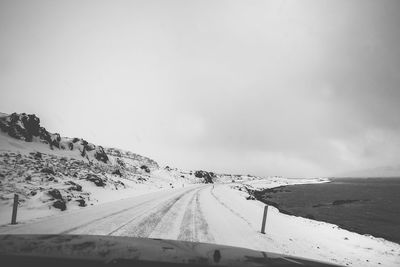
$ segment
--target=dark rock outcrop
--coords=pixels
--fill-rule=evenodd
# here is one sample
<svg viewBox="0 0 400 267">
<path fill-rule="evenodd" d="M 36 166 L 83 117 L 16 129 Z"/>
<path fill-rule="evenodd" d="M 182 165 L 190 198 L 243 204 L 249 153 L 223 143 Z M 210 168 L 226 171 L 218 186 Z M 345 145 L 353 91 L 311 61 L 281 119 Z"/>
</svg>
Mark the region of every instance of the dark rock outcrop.
<svg viewBox="0 0 400 267">
<path fill-rule="evenodd" d="M 64 183 L 67 185 L 71 185 L 72 186 L 67 189 L 69 190 L 81 192 L 82 190 L 82 186 L 72 181 L 68 181 Z"/>
<path fill-rule="evenodd" d="M 9 116 L 3 117 L 0 118 L 0 129 L 5 132 L 11 137 L 29 142 L 32 142 L 33 137 L 35 136 L 37 137 L 42 135 L 46 132 L 46 128 L 40 127 L 40 119 L 33 114 L 27 114 L 23 113 L 21 114 L 13 113 Z"/>
<path fill-rule="evenodd" d="M 204 179 L 204 183 L 214 183 L 213 179 L 217 178 L 216 177 L 216 176 L 213 172 L 209 172 L 200 170 L 199 171 L 195 171 L 194 175 L 198 178 L 202 178 Z"/>
<path fill-rule="evenodd" d="M 94 155 L 97 160 L 106 163 L 109 161 L 108 157 L 103 148 L 104 147 L 98 146 L 97 146 L 96 150 L 95 155 Z"/>
<path fill-rule="evenodd" d="M 0 129 L 11 137 L 28 142 L 32 142 L 35 136 L 40 142 L 50 145 L 50 149 L 68 149 L 70 150 L 79 149 L 81 156 L 87 159 L 87 152 L 95 151 L 94 156 L 96 160 L 106 163 L 108 163 L 109 159 L 106 152 L 103 147 L 94 145 L 83 139 L 73 138 L 71 143 L 68 138 L 63 138 L 57 133 L 50 133 L 45 128 L 40 126 L 40 120 L 36 115 L 23 113 L 19 114 L 13 113 L 8 116 L 0 117 Z"/>
<path fill-rule="evenodd" d="M 42 169 L 41 172 L 43 173 L 55 175 L 55 173 L 53 169 L 54 168 L 46 167 Z"/>
<path fill-rule="evenodd" d="M 34 153 L 34 158 L 38 160 L 41 160 L 42 158 L 42 153 L 38 152 Z"/>
<path fill-rule="evenodd" d="M 119 169 L 116 169 L 116 170 L 112 172 L 112 174 L 117 175 L 121 177 L 122 177 L 122 174 Z"/>
<path fill-rule="evenodd" d="M 55 199 L 61 200 L 63 199 L 61 194 L 59 190 L 57 189 L 52 189 L 48 191 L 48 194 Z"/>
<path fill-rule="evenodd" d="M 54 207 L 61 210 L 62 211 L 66 210 L 67 206 L 66 208 L 66 204 L 64 200 L 57 200 L 53 203 L 53 207 Z"/>
<path fill-rule="evenodd" d="M 118 165 L 120 165 L 122 167 L 126 167 L 126 164 L 125 163 L 121 158 L 117 157 L 116 160 Z"/>
<path fill-rule="evenodd" d="M 140 168 L 145 171 L 145 172 L 150 173 L 150 170 L 148 166 L 144 165 L 143 164 Z"/>
<path fill-rule="evenodd" d="M 80 207 L 86 207 L 87 205 L 85 200 L 83 199 L 76 199 L 76 200 L 79 204 Z"/>
<path fill-rule="evenodd" d="M 93 182 L 96 186 L 103 187 L 106 185 L 105 181 L 101 178 L 94 174 L 89 174 L 86 176 L 86 180 Z"/>
</svg>

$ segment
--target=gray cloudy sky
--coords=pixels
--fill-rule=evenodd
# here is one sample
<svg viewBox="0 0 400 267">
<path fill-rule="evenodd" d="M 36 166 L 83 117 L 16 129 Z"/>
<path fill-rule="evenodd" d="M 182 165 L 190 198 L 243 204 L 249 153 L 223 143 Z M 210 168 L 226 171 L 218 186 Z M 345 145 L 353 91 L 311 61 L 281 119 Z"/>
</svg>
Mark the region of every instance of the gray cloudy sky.
<svg viewBox="0 0 400 267">
<path fill-rule="evenodd" d="M 324 176 L 351 170 L 400 164 L 400 1 L 335 0 L 293 1 L 95 1 L 0 1 L 0 110 L 7 113 L 25 112 L 38 114 L 47 129 L 72 137 L 82 137 L 97 144 L 123 148 L 152 157 L 163 164 L 189 169 L 205 169 L 235 173 L 248 173 L 261 175 Z"/>
</svg>

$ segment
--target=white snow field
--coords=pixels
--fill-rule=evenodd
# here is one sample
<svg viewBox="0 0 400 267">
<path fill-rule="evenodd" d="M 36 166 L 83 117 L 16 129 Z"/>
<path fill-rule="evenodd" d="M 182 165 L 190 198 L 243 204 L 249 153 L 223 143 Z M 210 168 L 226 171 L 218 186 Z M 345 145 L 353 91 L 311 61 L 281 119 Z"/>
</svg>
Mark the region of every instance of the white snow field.
<svg viewBox="0 0 400 267">
<path fill-rule="evenodd" d="M 265 205 L 258 201 L 245 199 L 249 196 L 245 188 L 255 190 L 293 184 L 320 183 L 329 181 L 325 179 L 290 179 L 279 177 L 264 178 L 248 175 L 219 174 L 203 171 L 185 171 L 168 167 L 162 168 L 153 160 L 131 152 L 113 148 L 103 148 L 78 138 L 63 137 L 47 132 L 44 128 L 40 130 L 41 139 L 34 133 L 31 142 L 23 141 L 39 127 L 39 119 L 27 114 L 7 116 L 0 114 L 0 198 L 0 234 L 91 234 L 157 238 L 204 242 L 235 246 L 319 260 L 346 266 L 400 266 L 400 245 L 383 239 L 362 235 L 344 230 L 335 225 L 280 213 L 276 208 L 270 207 L 267 216 L 266 235 L 260 232 L 263 212 Z M 10 225 L 14 193 L 20 196 L 16 225 Z M 211 185 L 204 182 L 216 182 Z"/>
<path fill-rule="evenodd" d="M 346 266 L 400 266 L 400 245 L 382 239 L 357 234 L 339 228 L 335 225 L 283 214 L 273 207 L 269 207 L 267 218 L 266 234 L 261 234 L 260 230 L 264 204 L 258 201 L 245 199 L 245 193 L 232 188 L 232 184 L 196 184 L 177 189 L 164 190 L 75 210 L 69 210 L 44 218 L 28 221 L 22 224 L 14 225 L 4 225 L 0 227 L 0 234 L 87 234 L 127 236 L 157 238 L 204 242 L 221 244 L 274 252 L 320 260 Z"/>
</svg>

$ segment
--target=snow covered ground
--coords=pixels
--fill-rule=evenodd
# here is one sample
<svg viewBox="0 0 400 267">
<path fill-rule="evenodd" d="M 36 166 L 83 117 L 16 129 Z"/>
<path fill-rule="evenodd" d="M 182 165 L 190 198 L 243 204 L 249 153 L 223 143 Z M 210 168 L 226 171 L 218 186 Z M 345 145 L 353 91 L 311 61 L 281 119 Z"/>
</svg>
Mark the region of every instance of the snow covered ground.
<svg viewBox="0 0 400 267">
<path fill-rule="evenodd" d="M 82 157 L 77 150 L 50 149 L 48 145 L 38 142 L 27 142 L 13 138 L 0 131 L 0 225 L 10 223 L 10 210 L 13 204 L 13 197 L 16 192 L 19 196 L 18 220 L 22 222 L 32 219 L 59 214 L 60 208 L 70 210 L 79 209 L 83 206 L 90 206 L 140 195 L 151 192 L 180 187 L 194 183 L 200 183 L 204 180 L 196 177 L 190 172 L 185 172 L 175 169 L 154 167 L 149 170 L 139 168 L 145 164 L 149 165 L 149 159 L 123 150 L 124 155 L 115 156 L 109 155 L 110 161 L 124 161 L 124 167 L 112 162 L 108 164 L 94 160 L 90 161 Z M 122 151 L 113 149 L 113 153 Z M 61 206 L 54 205 L 58 202 Z"/>
<path fill-rule="evenodd" d="M 254 200 L 246 200 L 247 193 L 234 189 L 235 184 L 217 184 L 213 185 L 197 184 L 184 187 L 158 191 L 143 195 L 110 202 L 76 210 L 69 210 L 50 217 L 34 220 L 15 226 L 8 225 L 0 227 L 0 234 L 37 233 L 94 234 L 145 237 L 205 242 L 243 247 L 259 250 L 275 252 L 302 257 L 320 260 L 347 266 L 400 266 L 400 245 L 382 239 L 357 234 L 339 228 L 331 224 L 283 214 L 273 207 L 269 208 L 267 219 L 266 235 L 261 234 L 260 230 L 264 204 Z"/>
<path fill-rule="evenodd" d="M 260 232 L 262 211 L 265 204 L 255 200 L 245 200 L 247 193 L 235 190 L 227 186 L 223 187 L 217 186 L 212 192 L 219 201 L 231 212 L 225 215 L 233 217 L 232 213 L 247 223 L 249 232 L 248 234 L 243 233 L 243 237 L 247 236 L 249 240 L 240 240 L 255 249 L 261 249 L 278 252 L 285 254 L 317 259 L 347 266 L 400 266 L 400 245 L 383 239 L 358 234 L 342 229 L 335 225 L 294 216 L 290 216 L 279 212 L 276 208 L 269 206 L 268 211 L 265 235 L 254 235 L 254 232 Z M 252 236 L 257 240 L 251 240 L 250 236 Z"/>
<path fill-rule="evenodd" d="M 264 178 L 248 175 L 217 174 L 204 171 L 185 171 L 168 167 L 162 168 L 153 160 L 124 150 L 96 146 L 78 138 L 55 138 L 53 147 L 34 136 L 31 143 L 0 132 L 0 234 L 34 233 L 39 234 L 94 234 L 161 238 L 214 243 L 274 252 L 325 261 L 346 266 L 400 266 L 400 245 L 378 238 L 356 234 L 327 223 L 283 214 L 273 207 L 269 207 L 267 219 L 266 234 L 260 233 L 264 204 L 255 200 L 247 200 L 248 194 L 244 187 L 251 190 L 258 190 L 286 185 L 330 182 L 326 179 L 290 179 L 279 177 Z M 9 225 L 11 217 L 12 201 L 14 193 L 19 193 L 21 201 L 18 210 L 18 225 Z M 20 120 L 15 124 L 8 124 L 1 126 L 6 130 L 20 133 L 21 138 L 29 137 L 29 131 Z M 39 131 L 44 136 L 58 136 L 47 132 L 44 128 Z M 63 212 L 57 204 L 61 202 L 65 204 Z M 211 180 L 216 184 L 203 184 Z"/>
<path fill-rule="evenodd" d="M 308 184 L 322 183 L 326 183 L 330 182 L 330 180 L 325 178 L 301 178 L 295 179 L 291 178 L 275 177 L 271 177 L 267 179 L 262 179 L 243 181 L 241 184 L 252 190 L 260 190 L 289 185 Z"/>
</svg>

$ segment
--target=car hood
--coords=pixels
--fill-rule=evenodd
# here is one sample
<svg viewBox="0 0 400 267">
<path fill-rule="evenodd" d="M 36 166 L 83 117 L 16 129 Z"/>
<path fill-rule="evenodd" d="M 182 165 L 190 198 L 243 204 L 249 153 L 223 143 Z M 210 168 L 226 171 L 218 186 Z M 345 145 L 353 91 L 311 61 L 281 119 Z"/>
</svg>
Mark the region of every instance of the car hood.
<svg viewBox="0 0 400 267">
<path fill-rule="evenodd" d="M 0 235 L 0 257 L 6 256 L 27 257 L 32 258 L 39 257 L 43 259 L 49 258 L 63 260 L 78 260 L 96 262 L 105 264 L 122 262 L 148 262 L 182 264 L 201 266 L 294 266 L 337 266 L 328 264 L 274 253 L 258 251 L 243 248 L 205 243 L 170 240 L 142 238 L 113 236 L 79 235 Z"/>
</svg>

